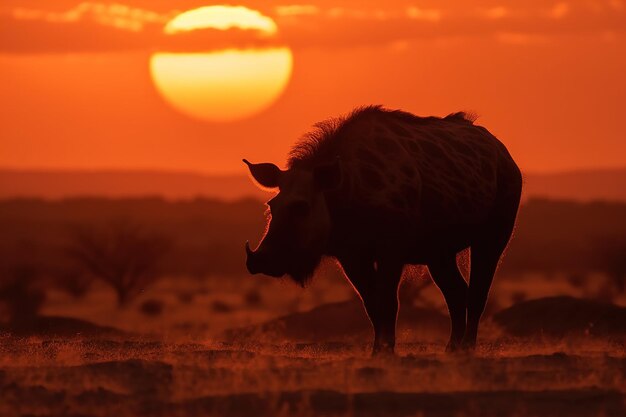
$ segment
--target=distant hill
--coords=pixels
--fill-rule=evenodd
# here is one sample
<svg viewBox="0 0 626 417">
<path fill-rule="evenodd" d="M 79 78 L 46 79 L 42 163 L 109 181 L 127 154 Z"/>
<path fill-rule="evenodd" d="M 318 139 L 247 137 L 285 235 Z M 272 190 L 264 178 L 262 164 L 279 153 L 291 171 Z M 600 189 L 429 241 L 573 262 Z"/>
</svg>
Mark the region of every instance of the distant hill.
<svg viewBox="0 0 626 417">
<path fill-rule="evenodd" d="M 168 199 L 188 199 L 198 197 L 206 197 L 227 200 L 234 200 L 246 197 L 266 198 L 268 193 L 258 189 L 246 175 L 207 175 L 190 172 L 144 171 L 34 171 L 0 170 L 0 198 L 25 197 L 35 197 L 53 199 L 82 196 L 118 198 L 123 197 L 158 196 Z"/>
<path fill-rule="evenodd" d="M 618 201 L 626 201 L 626 168 L 620 169 L 592 170 L 584 170 L 546 174 L 528 174 L 524 176 L 524 193 L 526 197 L 544 197 L 554 199 L 567 199 L 581 201 L 601 200 Z"/>
<path fill-rule="evenodd" d="M 116 197 L 159 196 L 169 199 L 186 199 L 198 197 L 205 197 L 232 200 L 250 196 L 262 199 L 268 198 L 268 193 L 257 189 L 246 175 L 211 175 L 188 172 L 143 171 L 25 171 L 0 169 L 0 198 L 25 197 L 36 197 L 50 199 L 81 196 Z M 546 174 L 525 174 L 525 197 L 542 197 L 554 199 L 565 199 L 581 201 L 600 200 L 626 201 L 626 168 L 606 170 L 586 170 Z"/>
</svg>

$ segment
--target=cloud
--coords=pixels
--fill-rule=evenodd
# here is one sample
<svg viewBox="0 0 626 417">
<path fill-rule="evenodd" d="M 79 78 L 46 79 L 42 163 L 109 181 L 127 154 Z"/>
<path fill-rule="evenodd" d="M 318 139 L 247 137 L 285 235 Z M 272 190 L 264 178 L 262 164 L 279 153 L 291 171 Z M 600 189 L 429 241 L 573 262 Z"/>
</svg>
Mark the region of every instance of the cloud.
<svg viewBox="0 0 626 417">
<path fill-rule="evenodd" d="M 606 8 L 599 11 L 593 11 L 586 6 L 574 7 L 563 1 L 547 8 L 542 3 L 532 7 L 520 2 L 511 2 L 506 5 L 477 8 L 442 8 L 420 9 L 414 7 L 398 8 L 379 13 L 376 9 L 360 10 L 341 8 L 322 10 L 317 15 L 301 16 L 296 19 L 276 19 L 284 38 L 294 47 L 324 46 L 329 47 L 348 47 L 373 44 L 405 45 L 409 41 L 419 39 L 441 39 L 487 37 L 499 42 L 514 44 L 534 44 L 548 42 L 556 36 L 579 35 L 602 35 L 609 32 L 619 36 L 626 30 L 626 12 L 615 12 L 615 5 L 608 7 L 611 3 L 605 2 Z"/>
<path fill-rule="evenodd" d="M 312 15 L 319 14 L 320 10 L 316 5 L 305 4 L 307 5 L 289 5 L 277 6 L 275 9 L 276 14 L 280 16 L 289 16 Z"/>
<path fill-rule="evenodd" d="M 435 9 L 424 9 L 413 6 L 407 8 L 406 12 L 407 16 L 411 19 L 423 20 L 438 21 L 441 19 L 442 11 Z"/>
<path fill-rule="evenodd" d="M 347 2 L 346 6 L 331 6 L 331 2 L 273 4 L 268 0 L 261 12 L 276 21 L 279 31 L 275 38 L 265 39 L 255 30 L 198 30 L 178 35 L 164 35 L 163 26 L 179 12 L 172 10 L 151 11 L 143 2 L 142 7 L 100 2 L 83 2 L 76 6 L 54 11 L 21 7 L 0 7 L 0 51 L 17 53 L 102 51 L 119 50 L 209 50 L 233 47 L 260 47 L 286 44 L 294 48 L 317 47 L 348 47 L 373 44 L 399 45 L 417 39 L 469 38 L 478 36 L 489 37 L 497 41 L 515 44 L 543 42 L 554 36 L 574 34 L 589 34 L 621 36 L 626 29 L 626 10 L 623 0 L 605 0 L 585 3 L 561 1 L 547 7 L 543 2 L 510 1 L 502 4 L 483 1 L 477 6 L 443 2 L 441 7 L 417 7 L 409 3 L 390 0 L 389 4 L 379 4 L 375 7 L 368 7 L 358 2 Z"/>
<path fill-rule="evenodd" d="M 277 39 L 267 39 L 267 34 L 256 30 L 245 30 L 236 28 L 218 29 L 202 29 L 171 34 L 165 30 L 166 26 L 179 12 L 159 13 L 145 9 L 131 7 L 119 4 L 109 4 L 94 2 L 85 2 L 64 11 L 48 11 L 37 9 L 15 8 L 6 13 L 0 15 L 0 52 L 30 53 L 95 52 L 122 50 L 146 50 L 193 51 L 233 48 L 263 47 L 275 44 Z"/>
<path fill-rule="evenodd" d="M 496 6 L 491 8 L 483 9 L 479 10 L 479 14 L 480 14 L 489 19 L 498 19 L 503 18 L 511 14 L 508 8 L 503 6 Z"/>
<path fill-rule="evenodd" d="M 50 23 L 72 23 L 82 21 L 89 21 L 106 26 L 111 26 L 119 29 L 137 32 L 142 30 L 148 24 L 164 24 L 173 17 L 173 13 L 165 14 L 160 14 L 153 11 L 138 8 L 134 8 L 126 5 L 114 3 L 110 4 L 95 2 L 83 2 L 68 10 L 60 12 L 35 9 L 21 8 L 16 8 L 12 10 L 12 17 L 18 20 L 42 21 Z"/>
<path fill-rule="evenodd" d="M 562 2 L 556 4 L 549 10 L 548 15 L 554 19 L 561 19 L 565 17 L 570 11 L 570 7 L 568 3 Z"/>
</svg>

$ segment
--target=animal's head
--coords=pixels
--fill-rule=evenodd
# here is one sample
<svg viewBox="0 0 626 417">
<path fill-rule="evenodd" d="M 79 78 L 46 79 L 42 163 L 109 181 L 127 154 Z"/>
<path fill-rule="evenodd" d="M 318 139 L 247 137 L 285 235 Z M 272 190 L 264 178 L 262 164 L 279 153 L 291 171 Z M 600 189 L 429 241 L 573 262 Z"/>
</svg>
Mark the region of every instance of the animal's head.
<svg viewBox="0 0 626 417">
<path fill-rule="evenodd" d="M 288 170 L 282 170 L 272 163 L 253 164 L 244 159 L 254 180 L 264 188 L 279 189 L 278 194 L 267 203 L 269 216 L 266 232 L 257 249 L 252 251 L 246 241 L 247 260 L 246 265 L 251 274 L 261 273 L 276 277 L 288 275 L 302 285 L 314 272 L 322 257 L 327 246 L 331 228 L 331 224 L 325 192 L 336 187 L 340 179 L 340 171 L 338 161 L 312 169 L 292 168 Z"/>
</svg>

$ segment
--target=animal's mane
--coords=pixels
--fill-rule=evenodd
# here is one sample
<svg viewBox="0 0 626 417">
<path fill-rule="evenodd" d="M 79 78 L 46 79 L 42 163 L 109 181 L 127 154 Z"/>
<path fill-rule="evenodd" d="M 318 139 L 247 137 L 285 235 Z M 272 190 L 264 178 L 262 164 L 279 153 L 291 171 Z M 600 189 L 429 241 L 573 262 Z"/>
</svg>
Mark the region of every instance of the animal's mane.
<svg viewBox="0 0 626 417">
<path fill-rule="evenodd" d="M 417 124 L 445 120 L 472 124 L 477 118 L 476 114 L 464 112 L 458 112 L 450 114 L 443 118 L 431 116 L 427 117 L 421 117 L 405 111 L 385 109 L 381 104 L 358 107 L 345 116 L 330 118 L 315 124 L 313 130 L 304 134 L 296 143 L 290 151 L 288 159 L 288 168 L 314 165 L 316 161 L 330 161 L 334 156 L 330 154 L 335 150 L 347 130 L 358 122 L 379 117 L 391 117 Z"/>
<path fill-rule="evenodd" d="M 477 120 L 479 116 L 475 113 L 473 112 L 469 112 L 462 111 L 458 112 L 452 113 L 445 117 L 444 120 L 454 120 L 464 122 L 468 122 L 472 124 Z"/>
</svg>

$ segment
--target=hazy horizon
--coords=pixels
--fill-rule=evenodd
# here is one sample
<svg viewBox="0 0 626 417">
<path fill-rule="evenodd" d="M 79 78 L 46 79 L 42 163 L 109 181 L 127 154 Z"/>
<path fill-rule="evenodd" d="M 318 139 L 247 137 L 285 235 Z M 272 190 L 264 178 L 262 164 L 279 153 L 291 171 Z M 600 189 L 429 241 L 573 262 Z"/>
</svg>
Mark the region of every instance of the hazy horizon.
<svg viewBox="0 0 626 417">
<path fill-rule="evenodd" d="M 202 197 L 230 200 L 248 197 L 267 199 L 271 193 L 256 186 L 245 169 L 236 174 L 213 174 L 190 171 L 144 170 L 139 169 L 129 170 L 29 170 L 25 169 L 15 170 L 0 168 L 0 198 L 38 197 L 55 199 L 87 196 L 100 197 L 132 197 L 155 196 L 170 199 L 182 199 Z M 626 201 L 626 167 L 619 169 L 576 170 L 551 173 L 525 173 L 524 198 L 539 197 L 584 201 L 599 200 Z"/>
</svg>

